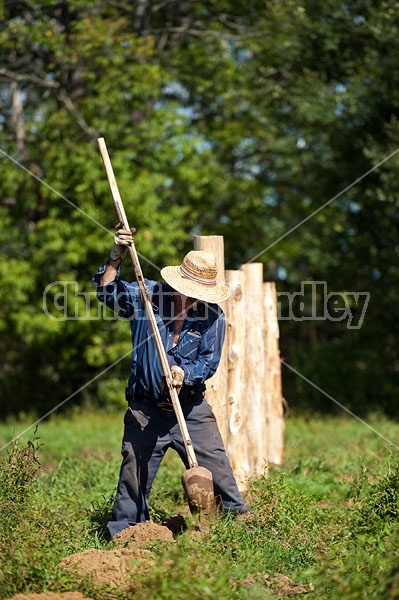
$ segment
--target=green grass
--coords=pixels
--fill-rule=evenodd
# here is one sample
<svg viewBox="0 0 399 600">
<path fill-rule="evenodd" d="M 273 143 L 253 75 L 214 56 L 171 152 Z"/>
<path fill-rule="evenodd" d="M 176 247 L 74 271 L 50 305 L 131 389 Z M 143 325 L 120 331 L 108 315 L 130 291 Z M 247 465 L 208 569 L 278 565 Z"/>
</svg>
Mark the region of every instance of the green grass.
<svg viewBox="0 0 399 600">
<path fill-rule="evenodd" d="M 399 425 L 379 415 L 371 416 L 367 423 L 382 435 L 386 440 L 354 418 L 293 416 L 287 420 L 284 468 L 270 468 L 269 477 L 254 481 L 246 495 L 258 519 L 253 524 L 215 517 L 206 534 L 180 536 L 175 544 L 155 544 L 156 565 L 148 571 L 134 571 L 134 588 L 127 593 L 94 589 L 88 584 L 79 584 L 57 567 L 64 556 L 89 548 L 110 549 L 103 527 L 108 519 L 118 474 L 122 415 L 97 412 L 77 413 L 69 417 L 56 416 L 40 425 L 36 434 L 31 429 L 17 445 L 10 445 L 1 453 L 0 492 L 0 598 L 8 598 L 16 593 L 79 590 L 98 600 L 120 599 L 201 600 L 205 599 L 252 600 L 283 597 L 282 576 L 289 578 L 291 595 L 301 592 L 314 599 L 399 599 L 399 452 L 387 440 L 399 440 Z M 152 496 L 152 519 L 157 522 L 177 512 L 187 513 L 180 481 L 182 467 L 175 454 L 168 453 L 156 479 Z M 0 426 L 0 446 L 28 426 L 28 422 L 8 422 Z"/>
</svg>

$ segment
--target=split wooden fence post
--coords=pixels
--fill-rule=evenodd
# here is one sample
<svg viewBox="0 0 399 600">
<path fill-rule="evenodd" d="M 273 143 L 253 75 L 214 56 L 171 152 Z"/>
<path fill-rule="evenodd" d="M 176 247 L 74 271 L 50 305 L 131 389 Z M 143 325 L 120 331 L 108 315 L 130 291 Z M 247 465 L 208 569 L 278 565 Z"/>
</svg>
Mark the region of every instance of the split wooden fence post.
<svg viewBox="0 0 399 600">
<path fill-rule="evenodd" d="M 245 279 L 245 292 L 246 302 L 245 311 L 246 315 L 245 324 L 245 385 L 247 416 L 247 432 L 248 456 L 250 471 L 249 475 L 250 479 L 258 477 L 267 473 L 267 452 L 266 409 L 264 383 L 265 362 L 264 339 L 263 265 L 262 263 L 248 263 L 241 266 Z"/>
<path fill-rule="evenodd" d="M 266 412 L 267 450 L 267 457 L 269 463 L 279 466 L 283 465 L 284 437 L 284 433 L 285 425 L 283 413 L 283 403 L 281 373 L 281 366 L 279 344 L 279 334 L 276 286 L 274 282 L 263 283 L 264 287 L 264 309 L 265 313 L 264 324 L 265 366 L 264 384 Z"/>
<path fill-rule="evenodd" d="M 194 249 L 211 252 L 216 257 L 218 268 L 218 282 L 229 286 L 231 294 L 227 302 L 221 305 L 226 315 L 226 338 L 219 367 L 215 375 L 207 381 L 207 399 L 213 409 L 240 491 L 245 491 L 250 480 L 267 474 L 268 464 L 283 465 L 284 426 L 276 287 L 274 282 L 263 283 L 263 263 L 249 263 L 242 265 L 239 271 L 224 271 L 224 248 L 222 236 L 194 236 Z"/>
<path fill-rule="evenodd" d="M 226 282 L 230 290 L 230 296 L 226 304 L 227 332 L 226 342 L 227 346 L 228 368 L 227 377 L 228 384 L 227 407 L 226 419 L 228 424 L 228 429 L 226 449 L 241 493 L 247 489 L 250 471 L 250 466 L 248 460 L 248 445 L 247 416 L 248 408 L 246 404 L 245 374 L 246 356 L 245 321 L 246 317 L 245 310 L 246 303 L 245 298 L 245 277 L 243 271 L 232 271 L 226 271 Z"/>
<path fill-rule="evenodd" d="M 227 444 L 228 425 L 226 417 L 227 407 L 227 345 L 225 342 L 223 349 L 221 358 L 217 372 L 206 382 L 207 392 L 207 399 L 211 406 L 215 415 L 224 444 Z M 194 249 L 210 252 L 215 256 L 218 268 L 218 283 L 225 284 L 224 242 L 223 236 L 212 235 L 214 236 L 194 236 Z"/>
</svg>

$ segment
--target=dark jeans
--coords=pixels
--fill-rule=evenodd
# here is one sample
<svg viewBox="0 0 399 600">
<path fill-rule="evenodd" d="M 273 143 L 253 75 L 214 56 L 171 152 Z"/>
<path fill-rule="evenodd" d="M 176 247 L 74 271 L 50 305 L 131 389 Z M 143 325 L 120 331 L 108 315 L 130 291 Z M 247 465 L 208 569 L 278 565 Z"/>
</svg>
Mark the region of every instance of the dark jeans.
<svg viewBox="0 0 399 600">
<path fill-rule="evenodd" d="M 169 412 L 155 406 L 133 402 L 127 410 L 124 421 L 125 427 L 122 445 L 122 454 L 123 458 L 112 516 L 112 520 L 107 524 L 111 537 L 123 529 L 149 519 L 149 496 L 154 479 L 163 457 L 169 447 L 176 450 L 188 469 L 186 452 L 174 412 Z M 220 497 L 225 511 L 232 511 L 236 513 L 248 512 L 249 508 L 240 496 L 230 463 L 225 451 L 222 439 L 211 406 L 201 397 L 197 401 L 182 407 L 199 466 L 205 467 L 212 472 L 215 495 Z"/>
</svg>

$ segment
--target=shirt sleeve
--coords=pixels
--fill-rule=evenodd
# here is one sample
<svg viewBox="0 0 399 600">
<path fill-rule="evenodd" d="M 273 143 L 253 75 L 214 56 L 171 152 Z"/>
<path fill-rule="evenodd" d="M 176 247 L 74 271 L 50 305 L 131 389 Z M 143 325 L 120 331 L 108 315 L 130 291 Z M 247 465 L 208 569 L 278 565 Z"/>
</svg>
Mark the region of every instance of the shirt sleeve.
<svg viewBox="0 0 399 600">
<path fill-rule="evenodd" d="M 99 301 L 109 307 L 115 314 L 124 319 L 132 318 L 137 311 L 139 305 L 141 305 L 140 292 L 137 283 L 128 283 L 121 279 L 121 265 L 119 266 L 114 280 L 103 286 L 100 285 L 101 278 L 110 262 L 108 261 L 98 269 L 97 273 L 93 276 L 92 281 L 96 287 L 97 297 Z"/>
<path fill-rule="evenodd" d="M 178 353 L 175 357 L 177 363 L 183 370 L 185 375 L 184 379 L 184 383 L 188 385 L 197 385 L 203 383 L 213 375 L 216 371 L 220 361 L 225 335 L 225 317 L 222 310 L 218 316 L 202 334 L 198 342 L 198 347 L 197 351 L 190 352 L 185 356 Z"/>
</svg>

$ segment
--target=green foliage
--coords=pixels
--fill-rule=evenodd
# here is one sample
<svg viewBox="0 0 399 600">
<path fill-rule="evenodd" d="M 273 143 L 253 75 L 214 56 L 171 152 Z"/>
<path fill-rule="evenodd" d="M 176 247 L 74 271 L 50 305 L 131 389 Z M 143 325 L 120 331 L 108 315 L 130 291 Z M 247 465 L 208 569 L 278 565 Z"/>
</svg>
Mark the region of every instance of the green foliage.
<svg viewBox="0 0 399 600">
<path fill-rule="evenodd" d="M 25 512 L 28 508 L 31 500 L 33 488 L 32 486 L 36 478 L 40 465 L 37 456 L 38 445 L 37 444 L 37 438 L 23 446 L 17 441 L 13 442 L 11 451 L 2 460 L 2 467 L 0 471 L 0 496 L 1 500 L 0 509 L 1 524 L 0 525 L 0 537 L 4 541 L 15 528 L 20 520 L 24 518 Z"/>
<path fill-rule="evenodd" d="M 375 598 L 397 598 L 399 576 L 397 567 L 399 533 L 398 514 L 398 461 L 386 461 L 377 476 L 372 476 L 367 468 L 363 466 L 351 486 L 348 496 L 348 501 L 351 511 L 346 520 L 344 536 L 334 550 L 334 557 L 322 574 L 328 578 L 333 577 L 335 585 L 331 588 L 329 598 L 361 598 L 366 597 Z"/>
<path fill-rule="evenodd" d="M 377 533 L 383 532 L 386 528 L 398 521 L 399 513 L 399 463 L 397 459 L 391 464 L 388 464 L 383 475 L 376 480 L 369 481 L 367 468 L 365 468 L 357 480 L 354 481 L 352 486 L 351 495 L 355 500 L 354 525 L 359 531 Z"/>
<path fill-rule="evenodd" d="M 114 465 L 101 459 L 91 460 L 81 460 L 78 455 L 66 457 L 57 464 L 49 465 L 40 473 L 39 466 L 43 452 L 42 445 L 35 436 L 32 441 L 14 444 L 10 454 L 1 456 L 0 475 L 0 549 L 2 560 L 0 571 L 0 594 L 6 599 L 19 591 L 38 592 L 49 586 L 57 586 L 60 590 L 73 585 L 73 579 L 57 568 L 59 561 L 66 555 L 88 547 L 95 547 L 100 544 L 101 528 L 95 509 L 100 505 L 105 509 L 105 496 L 110 497 L 112 488 L 109 483 Z"/>
<path fill-rule="evenodd" d="M 7 259 L 0 263 L 0 350 L 3 360 L 0 382 L 0 414 L 33 410 L 44 413 L 81 388 L 122 356 L 128 344 L 128 328 L 100 320 L 53 321 L 43 311 L 43 292 L 51 282 L 77 281 L 79 294 L 91 291 L 90 277 L 107 256 L 115 218 L 96 139 L 104 135 L 129 220 L 138 228 L 137 243 L 146 276 L 156 278 L 164 264 L 177 264 L 196 234 L 224 234 L 227 268 L 234 268 L 255 257 L 265 264 L 265 279 L 277 279 L 279 291 L 298 292 L 301 281 L 326 281 L 332 291 L 370 291 L 371 299 L 362 328 L 349 331 L 342 322 L 281 322 L 281 353 L 303 374 L 340 401 L 359 412 L 376 406 L 397 415 L 398 351 L 397 347 L 398 221 L 396 182 L 398 156 L 385 160 L 397 148 L 399 87 L 397 6 L 394 0 L 341 4 L 333 2 L 245 2 L 141 3 L 71 0 L 61 3 L 20 0 L 4 4 L 0 33 L 1 165 L 0 246 Z M 129 363 L 120 361 L 101 378 L 109 381 L 99 390 L 97 379 L 74 397 L 74 403 L 116 403 L 117 380 L 126 381 Z M 291 404 L 332 409 L 319 392 L 288 371 L 285 375 L 285 395 Z M 69 290 L 68 307 L 83 310 L 83 299 Z"/>
<path fill-rule="evenodd" d="M 354 419 L 320 418 L 315 419 L 293 418 L 288 420 L 284 468 L 270 470 L 268 478 L 260 478 L 252 483 L 246 495 L 256 517 L 255 523 L 215 516 L 201 532 L 196 531 L 197 522 L 189 519 L 180 479 L 183 467 L 176 454 L 168 454 L 155 481 L 152 497 L 152 519 L 158 523 L 172 514 L 184 514 L 190 529 L 167 545 L 149 540 L 147 548 L 154 552 L 154 565 L 149 569 L 135 569 L 131 588 L 128 592 L 95 588 L 90 582 L 81 583 L 57 567 L 63 557 L 89 548 L 106 550 L 112 548 L 104 534 L 104 527 L 109 518 L 119 465 L 116 449 L 119 445 L 119 416 L 103 411 L 56 418 L 40 425 L 41 431 L 30 441 L 19 443 L 1 457 L 0 482 L 0 547 L 2 558 L 0 570 L 0 596 L 6 598 L 20 592 L 67 591 L 78 590 L 97 600 L 155 597 L 172 600 L 212 598 L 233 600 L 283 597 L 289 591 L 291 595 L 307 593 L 310 598 L 351 600 L 356 598 L 395 599 L 398 591 L 398 461 L 380 438 Z M 398 425 L 375 415 L 371 421 L 374 428 L 397 440 Z M 5 441 L 9 426 L 1 425 L 0 438 Z"/>
</svg>

